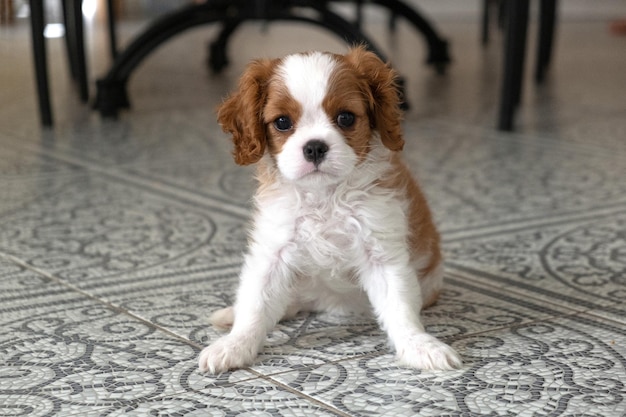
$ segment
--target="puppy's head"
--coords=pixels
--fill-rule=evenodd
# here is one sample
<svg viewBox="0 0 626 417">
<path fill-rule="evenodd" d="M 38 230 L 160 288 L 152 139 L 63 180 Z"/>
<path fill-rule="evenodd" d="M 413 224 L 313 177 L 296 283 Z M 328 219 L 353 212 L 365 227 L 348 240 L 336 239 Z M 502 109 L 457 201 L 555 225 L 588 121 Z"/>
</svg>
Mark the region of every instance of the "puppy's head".
<svg viewBox="0 0 626 417">
<path fill-rule="evenodd" d="M 395 83 L 396 73 L 374 54 L 359 46 L 344 56 L 318 52 L 290 55 L 282 59 L 254 61 L 249 65 L 241 78 L 238 91 L 231 95 L 218 109 L 218 119 L 225 132 L 231 133 L 235 147 L 233 154 L 236 162 L 242 165 L 256 163 L 267 151 L 283 177 L 295 181 L 313 178 L 334 182 L 343 178 L 365 159 L 373 147 L 381 143 L 391 151 L 400 151 L 403 145 L 400 123 L 399 97 Z"/>
</svg>

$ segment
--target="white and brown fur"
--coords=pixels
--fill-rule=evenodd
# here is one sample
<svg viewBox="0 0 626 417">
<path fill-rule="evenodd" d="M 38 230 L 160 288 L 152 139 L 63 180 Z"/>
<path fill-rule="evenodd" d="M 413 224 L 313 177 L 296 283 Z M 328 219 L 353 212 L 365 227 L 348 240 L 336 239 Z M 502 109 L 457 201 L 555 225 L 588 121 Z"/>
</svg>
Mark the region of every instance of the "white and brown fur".
<svg viewBox="0 0 626 417">
<path fill-rule="evenodd" d="M 420 319 L 420 310 L 436 302 L 442 285 L 443 271 L 439 237 L 423 194 L 398 154 L 404 143 L 401 130 L 401 115 L 394 71 L 372 53 L 359 46 L 342 55 L 316 52 L 290 55 L 281 59 L 253 61 L 247 68 L 240 81 L 239 89 L 219 107 L 218 119 L 224 130 L 233 136 L 235 161 L 240 165 L 257 164 L 258 187 L 249 246 L 242 271 L 235 304 L 214 313 L 211 320 L 216 327 L 232 329 L 200 352 L 199 370 L 218 373 L 252 364 L 263 344 L 267 333 L 280 320 L 304 311 L 327 312 L 340 314 L 373 311 L 402 364 L 419 369 L 451 369 L 461 366 L 461 360 L 453 349 L 426 333 Z M 314 143 L 318 157 L 305 156 L 311 149 Z"/>
</svg>

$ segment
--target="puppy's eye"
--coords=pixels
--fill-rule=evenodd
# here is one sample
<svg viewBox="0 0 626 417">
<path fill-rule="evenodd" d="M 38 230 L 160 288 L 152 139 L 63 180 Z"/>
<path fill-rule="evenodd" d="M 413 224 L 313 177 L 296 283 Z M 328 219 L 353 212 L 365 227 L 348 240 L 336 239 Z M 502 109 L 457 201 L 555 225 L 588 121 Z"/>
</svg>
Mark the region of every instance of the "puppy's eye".
<svg viewBox="0 0 626 417">
<path fill-rule="evenodd" d="M 347 128 L 351 127 L 354 123 L 355 119 L 355 115 L 353 113 L 349 112 L 340 112 L 337 117 L 336 122 L 339 127 L 344 129 Z"/>
<path fill-rule="evenodd" d="M 280 116 L 273 122 L 276 129 L 279 131 L 283 132 L 291 130 L 293 126 L 293 124 L 291 120 L 288 116 Z"/>
</svg>

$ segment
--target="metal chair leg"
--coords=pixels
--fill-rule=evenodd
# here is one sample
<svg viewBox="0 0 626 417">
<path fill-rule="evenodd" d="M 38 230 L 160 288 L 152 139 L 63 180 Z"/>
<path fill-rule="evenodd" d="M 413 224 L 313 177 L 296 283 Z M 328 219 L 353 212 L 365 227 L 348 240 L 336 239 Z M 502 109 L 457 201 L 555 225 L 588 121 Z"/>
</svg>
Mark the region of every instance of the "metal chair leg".
<svg viewBox="0 0 626 417">
<path fill-rule="evenodd" d="M 110 52 L 112 59 L 115 59 L 117 55 L 117 39 L 115 19 L 116 16 L 113 1 L 115 0 L 107 0 L 107 15 L 108 21 L 107 19 L 109 34 L 109 42 Z"/>
<path fill-rule="evenodd" d="M 88 76 L 86 59 L 84 41 L 84 25 L 82 13 L 82 0 L 73 0 L 71 3 L 72 7 L 73 19 L 75 33 L 77 70 L 77 75 L 79 86 L 79 91 L 81 102 L 87 102 L 89 98 Z"/>
<path fill-rule="evenodd" d="M 557 0 L 540 0 L 540 6 L 539 29 L 537 59 L 535 73 L 535 81 L 538 83 L 542 83 L 545 78 L 545 74 L 550 63 L 553 45 L 556 16 Z"/>
<path fill-rule="evenodd" d="M 421 33 L 428 46 L 428 55 L 426 63 L 434 66 L 435 70 L 440 74 L 444 73 L 447 66 L 450 62 L 450 58 L 448 48 L 448 43 L 438 35 L 433 26 L 414 6 L 408 6 L 403 0 L 369 0 L 373 3 L 390 10 L 391 12 L 408 20 L 415 29 Z"/>
<path fill-rule="evenodd" d="M 40 116 L 42 124 L 47 127 L 51 127 L 53 124 L 52 112 L 50 102 L 48 77 L 46 48 L 44 36 L 44 29 L 45 19 L 43 3 L 39 0 L 30 0 L 31 20 L 31 27 L 34 59 L 38 97 Z"/>
<path fill-rule="evenodd" d="M 501 93 L 500 111 L 498 125 L 499 130 L 509 131 L 513 130 L 513 121 L 515 109 L 520 102 L 526 44 L 526 39 L 529 9 L 529 0 L 510 0 L 506 5 L 506 16 L 507 20 L 504 47 L 504 66 L 503 83 Z"/>
<path fill-rule="evenodd" d="M 82 0 L 62 0 L 63 11 L 63 15 L 65 26 L 65 40 L 70 70 L 73 79 L 78 82 L 79 96 L 82 102 L 87 102 L 89 97 L 88 78 L 85 52 L 84 41 L 84 33 L 82 11 Z"/>
<path fill-rule="evenodd" d="M 63 22 L 65 30 L 64 39 L 71 78 L 76 81 L 78 72 L 77 66 L 75 46 L 76 46 L 74 26 L 74 17 L 68 5 L 68 0 L 61 0 Z"/>
</svg>

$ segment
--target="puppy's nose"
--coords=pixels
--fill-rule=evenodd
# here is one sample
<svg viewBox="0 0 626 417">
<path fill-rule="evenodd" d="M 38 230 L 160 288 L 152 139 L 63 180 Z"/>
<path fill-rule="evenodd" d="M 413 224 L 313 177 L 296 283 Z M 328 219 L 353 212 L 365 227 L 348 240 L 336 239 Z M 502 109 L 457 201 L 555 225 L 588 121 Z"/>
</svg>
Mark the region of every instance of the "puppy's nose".
<svg viewBox="0 0 626 417">
<path fill-rule="evenodd" d="M 324 142 L 320 140 L 310 140 L 304 145 L 303 150 L 304 157 L 307 161 L 312 162 L 316 165 L 321 163 L 329 149 L 328 145 Z"/>
</svg>

